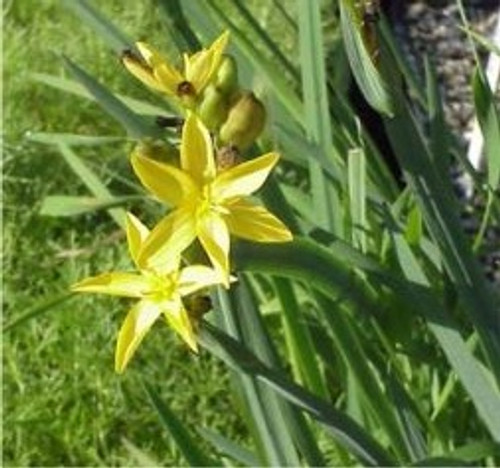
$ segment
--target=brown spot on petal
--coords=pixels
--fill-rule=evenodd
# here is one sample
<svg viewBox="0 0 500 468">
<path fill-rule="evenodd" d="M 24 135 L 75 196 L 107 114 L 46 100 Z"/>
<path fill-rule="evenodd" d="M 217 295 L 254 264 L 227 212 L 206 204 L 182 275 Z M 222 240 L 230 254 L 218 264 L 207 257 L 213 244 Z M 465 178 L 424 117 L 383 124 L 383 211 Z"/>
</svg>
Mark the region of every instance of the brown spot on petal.
<svg viewBox="0 0 500 468">
<path fill-rule="evenodd" d="M 178 84 L 176 92 L 177 92 L 177 96 L 181 97 L 186 96 L 193 96 L 195 95 L 195 91 L 194 87 L 191 82 L 187 81 L 182 81 L 182 82 Z"/>
</svg>

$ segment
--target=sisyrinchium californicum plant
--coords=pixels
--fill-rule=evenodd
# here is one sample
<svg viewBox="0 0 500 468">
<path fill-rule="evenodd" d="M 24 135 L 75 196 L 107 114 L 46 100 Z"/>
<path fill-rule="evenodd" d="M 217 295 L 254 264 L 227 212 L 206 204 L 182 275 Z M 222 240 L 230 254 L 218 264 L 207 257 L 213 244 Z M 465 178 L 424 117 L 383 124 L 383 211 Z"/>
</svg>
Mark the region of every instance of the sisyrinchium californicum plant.
<svg viewBox="0 0 500 468">
<path fill-rule="evenodd" d="M 178 334 L 181 345 L 198 356 L 204 349 L 228 365 L 248 436 L 247 447 L 205 429 L 201 435 L 218 450 L 208 455 L 191 433 L 161 400 L 152 385 L 145 385 L 151 400 L 190 465 L 222 465 L 225 456 L 244 466 L 401 465 L 478 462 L 494 465 L 500 442 L 500 317 L 496 292 L 482 275 L 474 250 L 482 249 L 484 228 L 471 240 L 463 234 L 447 172 L 452 159 L 463 160 L 448 133 L 431 64 L 427 64 L 425 80 L 420 81 L 406 63 L 376 2 L 369 0 L 310 1 L 268 2 L 275 13 L 265 28 L 244 1 L 159 1 L 179 54 L 164 54 L 144 41 L 132 43 L 84 0 L 71 4 L 108 41 L 124 67 L 153 93 L 149 103 L 116 95 L 67 58 L 63 60 L 70 74 L 110 115 L 123 125 L 134 146 L 127 156 L 139 194 L 116 196 L 79 161 L 66 140 L 56 139 L 59 150 L 95 196 L 90 201 L 67 197 L 47 202 L 45 211 L 79 215 L 92 209 L 106 210 L 125 232 L 132 263 L 130 270 L 105 272 L 76 282 L 72 291 L 122 296 L 134 301 L 117 335 L 115 371 L 123 373 L 152 325 L 161 317 Z M 472 173 L 477 189 L 489 201 L 481 219 L 485 228 L 500 212 L 496 196 L 500 171 L 498 110 L 479 63 L 474 85 L 475 103 L 489 159 L 487 174 Z M 346 96 L 353 81 L 378 116 L 403 176 L 399 178 L 388 169 L 383 148 L 377 146 Z M 323 29 L 322 16 L 328 14 L 335 33 Z M 320 7 L 332 3 L 328 13 Z"/>
</svg>

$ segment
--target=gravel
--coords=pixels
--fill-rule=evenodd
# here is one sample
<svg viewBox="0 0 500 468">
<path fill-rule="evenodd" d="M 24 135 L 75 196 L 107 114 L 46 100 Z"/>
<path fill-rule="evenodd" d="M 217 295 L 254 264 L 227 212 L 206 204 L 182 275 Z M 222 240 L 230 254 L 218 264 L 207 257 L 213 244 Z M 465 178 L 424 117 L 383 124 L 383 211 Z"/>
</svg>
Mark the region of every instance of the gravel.
<svg viewBox="0 0 500 468">
<path fill-rule="evenodd" d="M 395 0 L 388 2 L 387 10 L 397 38 L 410 64 L 420 76 L 424 76 L 423 63 L 423 56 L 427 55 L 435 67 L 443 100 L 446 121 L 465 153 L 468 146 L 474 121 L 474 109 L 472 101 L 472 90 L 470 84 L 475 62 L 472 49 L 465 34 L 460 28 L 462 24 L 456 0 L 424 0 L 402 1 Z M 484 211 L 484 195 L 470 191 L 464 182 L 467 178 L 459 166 L 454 166 L 450 172 L 459 198 L 463 207 L 462 216 L 464 230 L 473 238 L 478 231 L 481 217 Z M 465 13 L 474 31 L 489 38 L 496 26 L 500 9 L 500 0 L 464 0 Z M 497 288 L 500 287 L 500 224 L 491 222 L 485 233 L 484 247 L 479 255 L 485 274 Z M 484 62 L 487 57 L 482 50 L 480 57 Z M 496 95 L 500 96 L 499 88 Z"/>
</svg>

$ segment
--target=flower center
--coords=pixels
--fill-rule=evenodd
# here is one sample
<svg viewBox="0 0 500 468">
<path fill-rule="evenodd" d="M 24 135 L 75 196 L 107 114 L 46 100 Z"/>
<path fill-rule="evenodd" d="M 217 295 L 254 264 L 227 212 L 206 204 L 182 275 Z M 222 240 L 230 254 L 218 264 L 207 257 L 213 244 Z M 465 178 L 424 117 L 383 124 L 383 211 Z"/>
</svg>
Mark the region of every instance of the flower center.
<svg viewBox="0 0 500 468">
<path fill-rule="evenodd" d="M 224 206 L 217 202 L 213 195 L 213 188 L 212 183 L 208 183 L 204 185 L 197 204 L 197 217 L 201 217 L 201 216 L 210 212 L 215 212 L 221 214 L 227 214 L 228 212 Z"/>
<path fill-rule="evenodd" d="M 148 276 L 151 283 L 150 295 L 156 300 L 170 300 L 175 292 L 177 287 L 177 283 L 175 275 L 173 273 L 162 275 L 155 273 L 150 273 Z"/>
</svg>

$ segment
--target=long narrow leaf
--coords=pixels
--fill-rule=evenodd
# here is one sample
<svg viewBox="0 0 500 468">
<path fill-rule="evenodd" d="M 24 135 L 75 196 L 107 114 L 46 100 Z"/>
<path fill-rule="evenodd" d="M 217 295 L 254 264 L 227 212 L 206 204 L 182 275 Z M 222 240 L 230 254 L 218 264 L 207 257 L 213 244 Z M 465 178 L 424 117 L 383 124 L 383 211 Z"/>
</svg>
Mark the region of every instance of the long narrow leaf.
<svg viewBox="0 0 500 468">
<path fill-rule="evenodd" d="M 108 200 L 113 199 L 113 196 L 104 184 L 97 176 L 97 175 L 88 168 L 77 154 L 67 145 L 60 142 L 57 146 L 62 156 L 73 171 L 96 197 L 101 199 Z M 110 208 L 108 212 L 115 222 L 120 226 L 124 226 L 125 216 L 125 211 L 121 208 Z"/>
<path fill-rule="evenodd" d="M 238 444 L 216 432 L 208 428 L 202 427 L 197 430 L 204 438 L 220 451 L 226 455 L 247 466 L 258 466 L 259 462 L 258 458 L 252 452 Z"/>
<path fill-rule="evenodd" d="M 236 341 L 216 328 L 206 324 L 201 329 L 200 338 L 204 346 L 228 365 L 240 371 L 247 373 L 270 387 L 292 403 L 308 413 L 325 427 L 332 436 L 362 462 L 367 465 L 392 465 L 393 461 L 383 448 L 353 420 L 327 403 L 315 397 L 280 374 L 266 366 L 254 355 L 244 348 Z"/>
<path fill-rule="evenodd" d="M 92 28 L 98 35 L 102 36 L 106 42 L 115 52 L 120 53 L 126 49 L 130 49 L 134 47 L 133 43 L 127 35 L 120 30 L 106 18 L 99 11 L 94 8 L 88 0 L 63 0 L 62 4 L 69 9 L 81 20 Z"/>
<path fill-rule="evenodd" d="M 200 449 L 198 444 L 193 441 L 188 430 L 178 419 L 174 414 L 162 400 L 154 388 L 149 383 L 145 382 L 143 384 L 146 392 L 162 423 L 172 436 L 183 455 L 190 466 L 216 466 L 218 463 L 204 454 Z"/>
<path fill-rule="evenodd" d="M 64 64 L 73 77 L 91 93 L 99 105 L 125 128 L 133 138 L 154 137 L 159 137 L 162 133 L 161 129 L 143 117 L 135 113 L 124 104 L 102 85 L 84 70 L 72 62 L 69 58 L 63 57 Z"/>
</svg>

